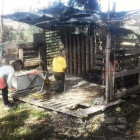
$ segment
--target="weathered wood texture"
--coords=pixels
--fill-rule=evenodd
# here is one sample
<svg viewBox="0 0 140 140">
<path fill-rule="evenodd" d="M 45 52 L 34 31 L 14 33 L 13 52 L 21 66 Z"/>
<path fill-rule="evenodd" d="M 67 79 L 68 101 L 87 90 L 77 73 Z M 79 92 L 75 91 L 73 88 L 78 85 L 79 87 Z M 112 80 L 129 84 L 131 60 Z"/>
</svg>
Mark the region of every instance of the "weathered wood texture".
<svg viewBox="0 0 140 140">
<path fill-rule="evenodd" d="M 20 58 L 23 62 L 23 49 L 21 49 L 23 48 L 19 49 L 19 60 Z"/>
<path fill-rule="evenodd" d="M 38 48 L 36 51 L 35 49 L 36 53 L 36 54 L 39 60 L 39 64 L 41 68 L 39 68 L 45 71 L 47 70 L 47 66 L 46 53 L 46 47 L 45 34 L 43 33 L 37 33 L 35 34 L 34 34 L 33 38 L 33 42 L 34 46 Z"/>
<path fill-rule="evenodd" d="M 91 70 L 94 70 L 94 68 L 97 69 L 94 66 L 94 38 L 92 37 L 88 37 L 81 35 L 67 35 L 64 37 L 68 39 L 65 42 L 65 46 L 64 46 L 67 50 L 68 53 L 67 54 L 68 69 L 67 72 L 74 75 L 84 76 L 85 75 Z"/>
<path fill-rule="evenodd" d="M 80 118 L 84 118 L 91 114 L 92 114 L 96 113 L 100 111 L 104 111 L 105 109 L 109 107 L 117 104 L 121 102 L 122 102 L 122 100 L 118 100 L 110 103 L 106 105 L 95 105 L 93 106 L 89 105 L 84 105 L 80 100 L 79 102 L 75 101 L 69 99 L 69 97 L 57 99 L 58 98 L 50 99 L 49 100 L 44 98 L 40 99 L 36 97 L 36 99 L 35 101 L 33 97 L 31 98 L 30 96 L 33 94 L 28 91 L 21 91 L 20 93 L 16 93 L 13 98 L 18 99 L 25 102 L 41 107 L 56 111 L 69 115 L 74 116 Z M 73 110 L 69 108 L 76 107 L 77 105 L 81 105 L 85 107 L 85 109 L 81 108 L 78 110 Z"/>
<path fill-rule="evenodd" d="M 87 71 L 96 70 L 103 71 L 105 68 L 105 54 L 106 42 L 106 38 L 98 37 L 96 39 L 96 44 L 94 36 L 90 36 L 90 37 L 82 35 L 67 35 L 64 37 L 68 40 L 66 40 L 64 45 L 68 52 L 67 56 L 68 68 L 67 72 L 71 74 L 82 75 L 84 76 L 85 75 L 89 72 Z M 137 45 L 135 44 L 137 40 L 133 39 L 122 39 L 116 40 L 112 39 L 111 46 L 113 49 L 111 57 L 114 59 L 110 60 L 113 64 L 115 59 L 117 61 L 116 68 L 117 71 L 121 71 L 126 69 L 130 69 L 137 66 L 140 54 L 140 48 L 135 46 Z M 95 44 L 96 46 L 96 54 L 95 51 Z M 124 42 L 126 43 L 127 41 L 127 44 L 124 44 Z"/>
<path fill-rule="evenodd" d="M 46 29 L 45 34 L 46 49 L 45 53 L 46 53 L 47 69 L 48 70 L 52 70 L 52 62 L 54 57 L 59 53 L 60 49 L 64 48 L 63 40 L 64 40 L 68 41 L 67 40 L 66 38 L 62 36 L 60 31 L 47 31 Z M 66 47 L 67 48 L 69 46 L 66 46 Z M 64 44 L 67 45 L 66 43 Z"/>
<path fill-rule="evenodd" d="M 140 63 L 140 45 L 138 44 L 136 39 L 112 39 L 111 42 L 110 64 L 110 68 L 108 69 L 105 68 L 106 59 L 106 41 L 107 43 L 106 37 L 102 37 L 98 36 L 95 38 L 94 36 L 74 35 L 66 35 L 63 37 L 59 34 L 56 32 L 46 32 L 46 43 L 47 55 L 46 53 L 47 63 L 48 67 L 51 67 L 52 61 L 52 60 L 59 50 L 59 44 L 63 43 L 62 44 L 67 51 L 67 66 L 68 64 L 67 73 L 68 73 L 72 75 L 86 76 L 90 71 L 96 70 L 102 72 L 104 76 L 103 77 L 102 81 L 104 81 L 107 71 L 109 74 L 110 90 L 109 92 L 110 96 L 110 100 L 113 100 L 119 97 L 119 98 L 124 96 L 128 93 L 122 91 L 122 95 L 121 96 L 121 91 L 125 86 L 123 85 L 128 85 L 125 87 L 129 88 L 129 85 L 132 84 L 132 88 L 140 84 L 137 79 L 135 74 L 139 74 L 140 73 L 135 71 L 140 71 L 139 69 Z M 131 80 L 126 80 L 126 76 L 129 79 Z M 133 74 L 133 76 L 129 78 L 129 76 Z M 64 41 L 62 41 L 62 38 L 64 38 Z M 119 92 L 119 94 L 116 93 Z M 96 50 L 95 48 L 96 45 Z"/>
<path fill-rule="evenodd" d="M 29 69 L 27 68 L 32 67 L 33 69 L 35 68 L 42 69 L 42 64 L 45 65 L 46 65 L 45 60 L 46 56 L 46 52 L 45 49 L 46 51 L 45 42 L 45 38 L 44 34 L 34 34 L 33 37 L 33 43 L 31 43 L 19 44 L 17 46 L 19 50 L 19 59 L 23 60 L 25 68 Z M 46 70 L 44 65 L 43 70 Z"/>
<path fill-rule="evenodd" d="M 39 59 L 37 55 L 38 51 L 37 53 L 37 48 L 33 46 L 28 47 L 27 46 L 26 48 L 26 44 L 19 44 L 20 47 L 20 45 L 23 46 L 19 48 L 19 59 L 20 59 L 24 62 L 24 66 L 25 68 L 28 67 L 37 67 L 39 64 Z M 28 43 L 27 45 L 28 46 Z"/>
<path fill-rule="evenodd" d="M 73 49 L 72 42 L 72 36 L 69 36 L 69 50 L 68 48 L 69 54 L 69 64 L 70 74 L 73 74 L 73 60 L 72 57 L 73 59 L 72 53 L 73 55 L 72 50 Z"/>
<path fill-rule="evenodd" d="M 115 48 L 111 53 L 110 61 L 111 61 L 110 65 L 111 65 L 110 69 L 106 72 L 109 72 L 110 74 L 110 84 L 111 82 L 110 89 L 110 100 L 112 100 L 124 97 L 139 91 L 140 89 L 140 81 L 139 83 L 140 76 L 139 78 L 140 72 L 139 62 L 140 52 L 140 46 L 134 41 L 136 40 L 127 39 L 123 40 L 117 40 L 117 43 L 114 43 Z M 126 44 L 121 41 L 127 42 Z M 119 43 L 120 41 L 121 43 Z"/>
</svg>

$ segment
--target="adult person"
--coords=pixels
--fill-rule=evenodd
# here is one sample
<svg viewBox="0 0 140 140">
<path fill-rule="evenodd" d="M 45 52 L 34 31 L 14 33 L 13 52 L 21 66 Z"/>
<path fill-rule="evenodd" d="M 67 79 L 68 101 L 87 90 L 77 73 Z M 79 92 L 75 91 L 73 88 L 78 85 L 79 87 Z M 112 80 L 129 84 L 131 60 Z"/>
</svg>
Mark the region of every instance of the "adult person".
<svg viewBox="0 0 140 140">
<path fill-rule="evenodd" d="M 20 60 L 16 60 L 10 65 L 5 65 L 1 67 L 0 68 L 0 87 L 2 91 L 2 97 L 5 108 L 4 106 L 5 109 L 10 109 L 12 107 L 9 100 L 8 99 L 8 89 L 12 91 L 16 91 L 15 90 L 13 87 L 12 82 L 12 78 L 15 72 L 18 72 L 24 68 L 24 63 Z M 6 82 L 6 78 L 7 80 L 7 85 Z"/>
<path fill-rule="evenodd" d="M 65 71 L 67 67 L 66 62 L 66 52 L 65 50 L 61 50 L 57 56 L 53 59 L 53 69 L 54 77 L 56 81 L 55 84 L 55 88 L 54 93 L 63 92 L 64 90 L 64 85 L 65 75 Z"/>
</svg>

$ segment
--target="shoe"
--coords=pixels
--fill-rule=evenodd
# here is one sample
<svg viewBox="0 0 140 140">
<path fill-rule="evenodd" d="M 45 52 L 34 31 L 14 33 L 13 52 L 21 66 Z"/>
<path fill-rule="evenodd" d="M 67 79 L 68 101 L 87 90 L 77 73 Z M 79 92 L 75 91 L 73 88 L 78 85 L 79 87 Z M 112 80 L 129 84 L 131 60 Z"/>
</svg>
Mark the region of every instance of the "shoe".
<svg viewBox="0 0 140 140">
<path fill-rule="evenodd" d="M 11 109 L 13 107 L 10 105 L 5 105 L 4 109 L 7 110 Z"/>
</svg>

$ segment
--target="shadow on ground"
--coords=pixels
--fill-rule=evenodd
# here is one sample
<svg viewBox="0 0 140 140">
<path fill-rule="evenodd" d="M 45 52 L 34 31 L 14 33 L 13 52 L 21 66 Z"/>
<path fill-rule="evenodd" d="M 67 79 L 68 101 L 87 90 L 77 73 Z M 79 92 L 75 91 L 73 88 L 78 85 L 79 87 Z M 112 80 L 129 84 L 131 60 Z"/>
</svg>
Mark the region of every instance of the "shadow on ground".
<svg viewBox="0 0 140 140">
<path fill-rule="evenodd" d="M 0 114 L 0 140 L 52 140 L 56 139 L 63 140 L 139 140 L 140 138 L 140 96 L 134 99 L 128 98 L 126 102 L 117 106 L 112 107 L 103 112 L 98 113 L 94 116 L 90 116 L 81 120 L 77 118 L 55 112 L 49 111 L 47 110 L 44 115 L 43 109 L 35 108 L 34 109 L 31 105 L 27 105 L 23 103 L 16 107 L 10 111 L 5 111 L 1 109 Z M 117 122 L 117 118 L 123 118 L 122 122 Z M 2 103 L 0 100 L 1 108 L 3 108 Z"/>
</svg>

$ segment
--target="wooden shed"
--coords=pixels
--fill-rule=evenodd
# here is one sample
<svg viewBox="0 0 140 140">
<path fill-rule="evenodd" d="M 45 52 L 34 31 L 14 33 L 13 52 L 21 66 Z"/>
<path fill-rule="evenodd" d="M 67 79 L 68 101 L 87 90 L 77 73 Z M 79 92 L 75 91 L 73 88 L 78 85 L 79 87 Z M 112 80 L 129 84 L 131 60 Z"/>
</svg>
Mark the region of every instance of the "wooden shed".
<svg viewBox="0 0 140 140">
<path fill-rule="evenodd" d="M 107 107 L 120 102 L 121 100 L 116 99 L 121 99 L 132 94 L 138 93 L 140 90 L 140 55 L 140 45 L 139 39 L 136 34 L 132 31 L 128 29 L 123 28 L 119 28 L 116 26 L 112 26 L 95 24 L 93 21 L 91 22 L 91 18 L 93 19 L 95 15 L 87 18 L 90 23 L 88 27 L 88 32 L 85 34 L 76 34 L 72 32 L 68 33 L 67 28 L 70 24 L 69 20 L 72 18 L 76 18 L 78 19 L 72 21 L 74 25 L 70 27 L 72 30 L 72 27 L 79 27 L 81 24 L 83 27 L 88 26 L 84 16 L 83 20 L 80 16 L 80 20 L 77 18 L 77 14 L 73 14 L 65 21 L 61 19 L 59 23 L 51 19 L 52 25 L 45 22 L 37 23 L 36 26 L 44 28 L 44 34 L 34 34 L 34 40 L 33 44 L 38 48 L 41 62 L 39 62 L 43 64 L 42 68 L 43 70 L 52 71 L 52 60 L 56 54 L 58 54 L 61 47 L 67 50 L 67 63 L 68 67 L 66 73 L 68 75 L 71 77 L 78 77 L 83 80 L 88 82 L 96 84 L 96 87 L 100 86 L 103 90 L 102 95 L 102 101 L 100 102 L 100 106 L 88 105 L 83 104 L 88 102 L 82 102 L 82 105 L 85 107 L 84 109 L 78 112 L 73 112 L 68 108 L 74 105 L 81 105 L 79 102 L 75 103 L 71 102 L 65 103 L 68 101 L 67 98 L 61 97 L 57 100 L 50 99 L 51 105 L 41 100 L 36 105 L 45 107 L 50 109 L 69 114 L 76 116 L 85 117 L 85 116 L 96 112 L 96 111 L 103 110 Z M 20 47 L 20 53 L 23 59 L 23 49 L 25 48 Z M 86 12 L 79 15 L 88 16 Z M 23 100 L 32 103 L 29 99 Z M 84 92 L 81 94 L 84 99 Z M 99 98 L 95 96 L 94 99 Z M 92 95 L 92 89 L 90 93 Z"/>
<path fill-rule="evenodd" d="M 67 50 L 67 66 L 68 64 L 67 74 L 80 76 L 81 77 L 97 84 L 100 80 L 103 82 L 99 82 L 107 88 L 108 87 L 105 91 L 105 99 L 108 102 L 134 93 L 139 91 L 139 55 L 140 57 L 139 48 L 139 40 L 136 35 L 135 39 L 130 39 L 126 37 L 132 34 L 136 34 L 132 31 L 127 29 L 119 28 L 112 28 L 109 30 L 107 30 L 107 27 L 101 27 L 96 30 L 97 35 L 73 35 L 75 34 L 67 35 L 62 35 L 55 31 L 45 31 L 46 43 L 46 51 L 47 65 L 47 69 L 50 70 L 53 58 L 58 52 L 61 45 Z M 101 75 L 99 76 L 102 78 L 95 81 L 95 74 Z M 123 35 L 126 38 L 122 38 Z M 51 39 L 51 45 L 49 42 Z M 87 75 L 91 75 L 90 77 Z M 119 35 L 119 37 L 116 36 Z"/>
</svg>

